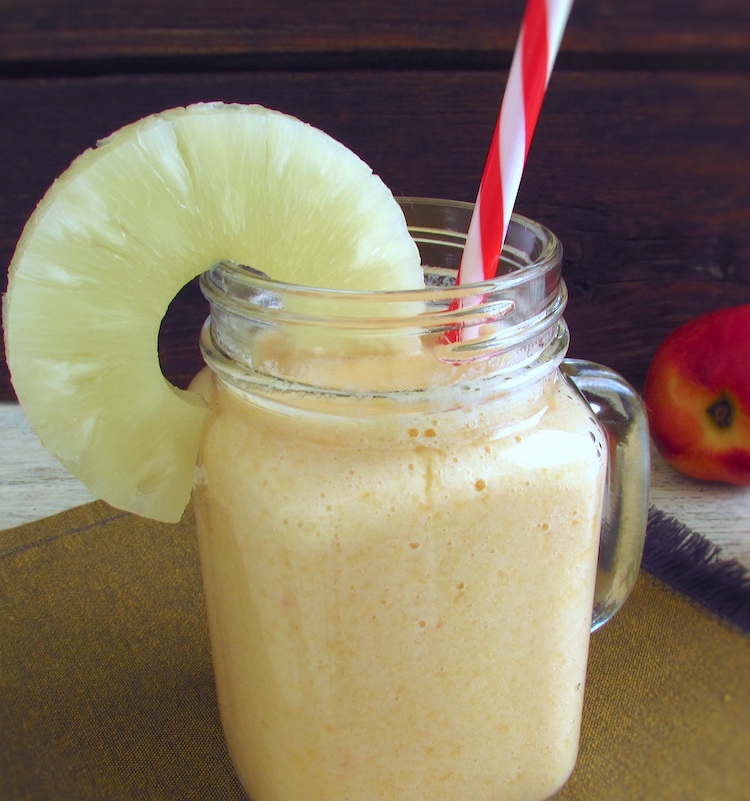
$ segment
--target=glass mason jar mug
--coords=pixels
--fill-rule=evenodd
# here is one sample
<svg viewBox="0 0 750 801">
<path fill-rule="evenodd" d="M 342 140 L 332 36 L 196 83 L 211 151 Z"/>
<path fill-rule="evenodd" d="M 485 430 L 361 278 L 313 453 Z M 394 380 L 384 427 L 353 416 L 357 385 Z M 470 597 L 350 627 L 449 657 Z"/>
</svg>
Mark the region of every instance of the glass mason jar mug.
<svg viewBox="0 0 750 801">
<path fill-rule="evenodd" d="M 517 215 L 512 222 L 498 278 L 468 287 L 454 286 L 472 205 L 417 199 L 402 201 L 407 221 L 422 254 L 427 284 L 423 291 L 356 293 L 281 285 L 246 267 L 221 262 L 201 278 L 212 312 L 202 333 L 202 349 L 213 376 L 194 498 L 216 685 L 224 733 L 239 777 L 252 801 L 417 801 L 493 801 L 546 799 L 566 781 L 576 761 L 590 632 L 611 617 L 630 591 L 638 572 L 645 531 L 648 459 L 646 420 L 636 395 L 620 377 L 599 365 L 564 360 L 568 343 L 560 244 L 548 229 Z"/>
</svg>

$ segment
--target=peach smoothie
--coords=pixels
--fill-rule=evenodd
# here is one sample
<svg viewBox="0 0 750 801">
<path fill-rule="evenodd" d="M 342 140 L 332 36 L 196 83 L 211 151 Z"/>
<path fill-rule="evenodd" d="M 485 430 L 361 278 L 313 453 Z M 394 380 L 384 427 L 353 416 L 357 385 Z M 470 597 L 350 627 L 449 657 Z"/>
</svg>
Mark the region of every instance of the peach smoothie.
<svg viewBox="0 0 750 801">
<path fill-rule="evenodd" d="M 255 397 L 221 378 L 202 375 L 198 383 L 211 383 L 210 415 L 204 431 L 194 497 L 218 699 L 224 731 L 238 774 L 252 801 L 539 801 L 554 793 L 571 774 L 577 755 L 597 559 L 606 445 L 590 410 L 555 369 L 532 385 L 510 393 L 494 390 L 479 398 L 459 388 L 433 410 L 418 402 L 397 407 L 377 396 L 358 397 L 358 380 L 395 388 L 423 372 L 433 384 L 460 384 L 461 365 L 439 364 L 428 347 L 394 357 L 388 352 L 355 359 L 328 357 L 316 366 L 331 382 L 346 375 L 351 395 L 300 402 Z M 282 345 L 270 338 L 265 351 L 275 366 L 292 376 L 296 367 Z"/>
</svg>

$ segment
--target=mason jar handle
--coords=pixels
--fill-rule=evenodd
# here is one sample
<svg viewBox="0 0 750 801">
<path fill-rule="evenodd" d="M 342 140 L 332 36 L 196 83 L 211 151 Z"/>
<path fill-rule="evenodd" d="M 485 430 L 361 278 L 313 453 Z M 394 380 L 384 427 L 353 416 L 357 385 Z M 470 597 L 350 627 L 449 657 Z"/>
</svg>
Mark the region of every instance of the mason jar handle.
<svg viewBox="0 0 750 801">
<path fill-rule="evenodd" d="M 608 461 L 592 625 L 593 632 L 613 617 L 632 590 L 639 573 L 647 525 L 650 472 L 649 434 L 646 413 L 638 393 L 617 373 L 602 365 L 583 360 L 565 359 L 560 369 L 584 397 L 604 431 L 608 441 Z"/>
</svg>

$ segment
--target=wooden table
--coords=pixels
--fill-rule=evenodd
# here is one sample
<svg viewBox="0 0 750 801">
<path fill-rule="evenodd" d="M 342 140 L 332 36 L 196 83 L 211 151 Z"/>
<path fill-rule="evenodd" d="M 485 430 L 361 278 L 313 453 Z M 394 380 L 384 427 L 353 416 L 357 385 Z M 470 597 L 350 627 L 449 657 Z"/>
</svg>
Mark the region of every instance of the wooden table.
<svg viewBox="0 0 750 801">
<path fill-rule="evenodd" d="M 26 220 L 49 184 L 78 153 L 118 127 L 148 113 L 200 100 L 258 102 L 296 115 L 340 138 L 372 165 L 396 194 L 474 199 L 505 82 L 523 8 L 523 0 L 468 0 L 460 4 L 441 0 L 371 0 L 281 4 L 274 0 L 197 2 L 51 0 L 23 3 L 0 0 L 0 265 L 5 270 Z M 517 204 L 518 210 L 549 225 L 565 246 L 564 272 L 570 291 L 571 355 L 609 364 L 641 389 L 653 351 L 669 330 L 698 313 L 750 300 L 750 7 L 745 0 L 630 0 L 576 0 L 540 119 Z M 747 559 L 748 495 L 684 482 L 657 462 L 651 500 L 673 511 Z M 166 376 L 182 387 L 202 364 L 195 339 L 207 311 L 194 282 L 179 294 L 161 326 L 160 353 Z M 5 525 L 28 503 L 11 497 L 39 456 L 14 406 L 3 409 L 2 459 Z M 43 500 L 61 487 L 63 506 L 87 497 L 57 474 L 31 483 L 33 497 Z M 15 400 L 4 361 L 0 366 L 0 402 Z"/>
</svg>

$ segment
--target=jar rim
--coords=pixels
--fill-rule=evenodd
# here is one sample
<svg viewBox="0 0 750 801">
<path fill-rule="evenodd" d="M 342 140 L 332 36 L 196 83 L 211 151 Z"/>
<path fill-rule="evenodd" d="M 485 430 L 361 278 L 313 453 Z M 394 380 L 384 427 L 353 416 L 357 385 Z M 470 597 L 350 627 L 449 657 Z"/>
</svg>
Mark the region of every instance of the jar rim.
<svg viewBox="0 0 750 801">
<path fill-rule="evenodd" d="M 433 365 L 444 365 L 456 375 L 473 362 L 485 362 L 484 374 L 503 372 L 505 381 L 524 382 L 555 367 L 567 351 L 568 333 L 562 316 L 568 295 L 561 273 L 562 248 L 556 236 L 543 225 L 518 214 L 513 215 L 503 254 L 502 274 L 484 281 L 455 286 L 473 208 L 470 203 L 429 198 L 400 198 L 408 229 L 419 249 L 427 285 L 418 289 L 370 291 L 308 287 L 277 281 L 250 267 L 222 261 L 201 276 L 201 289 L 211 305 L 211 315 L 201 341 L 207 360 L 234 374 L 230 361 L 257 374 L 257 343 L 279 336 L 311 360 L 323 360 L 333 352 L 366 354 L 407 352 L 403 348 L 428 346 Z"/>
<path fill-rule="evenodd" d="M 235 298 L 254 296 L 259 292 L 282 293 L 285 297 L 312 300 L 334 299 L 351 302 L 397 304 L 442 300 L 458 300 L 509 290 L 542 277 L 546 272 L 559 266 L 562 260 L 562 246 L 555 234 L 546 226 L 514 211 L 502 255 L 507 259 L 509 255 L 518 259 L 522 250 L 513 248 L 513 235 L 532 237 L 538 244 L 538 254 L 528 263 L 490 279 L 462 284 L 432 285 L 411 289 L 387 290 L 357 290 L 316 287 L 277 280 L 249 266 L 223 260 L 212 266 L 200 279 L 204 294 L 225 296 L 229 294 Z M 402 197 L 397 200 L 405 214 L 409 230 L 418 245 L 427 243 L 454 247 L 462 253 L 467 236 L 468 226 L 475 204 L 469 202 L 420 197 Z M 429 222 L 432 213 L 443 218 Z M 417 214 L 410 219 L 410 213 L 416 210 Z"/>
</svg>

